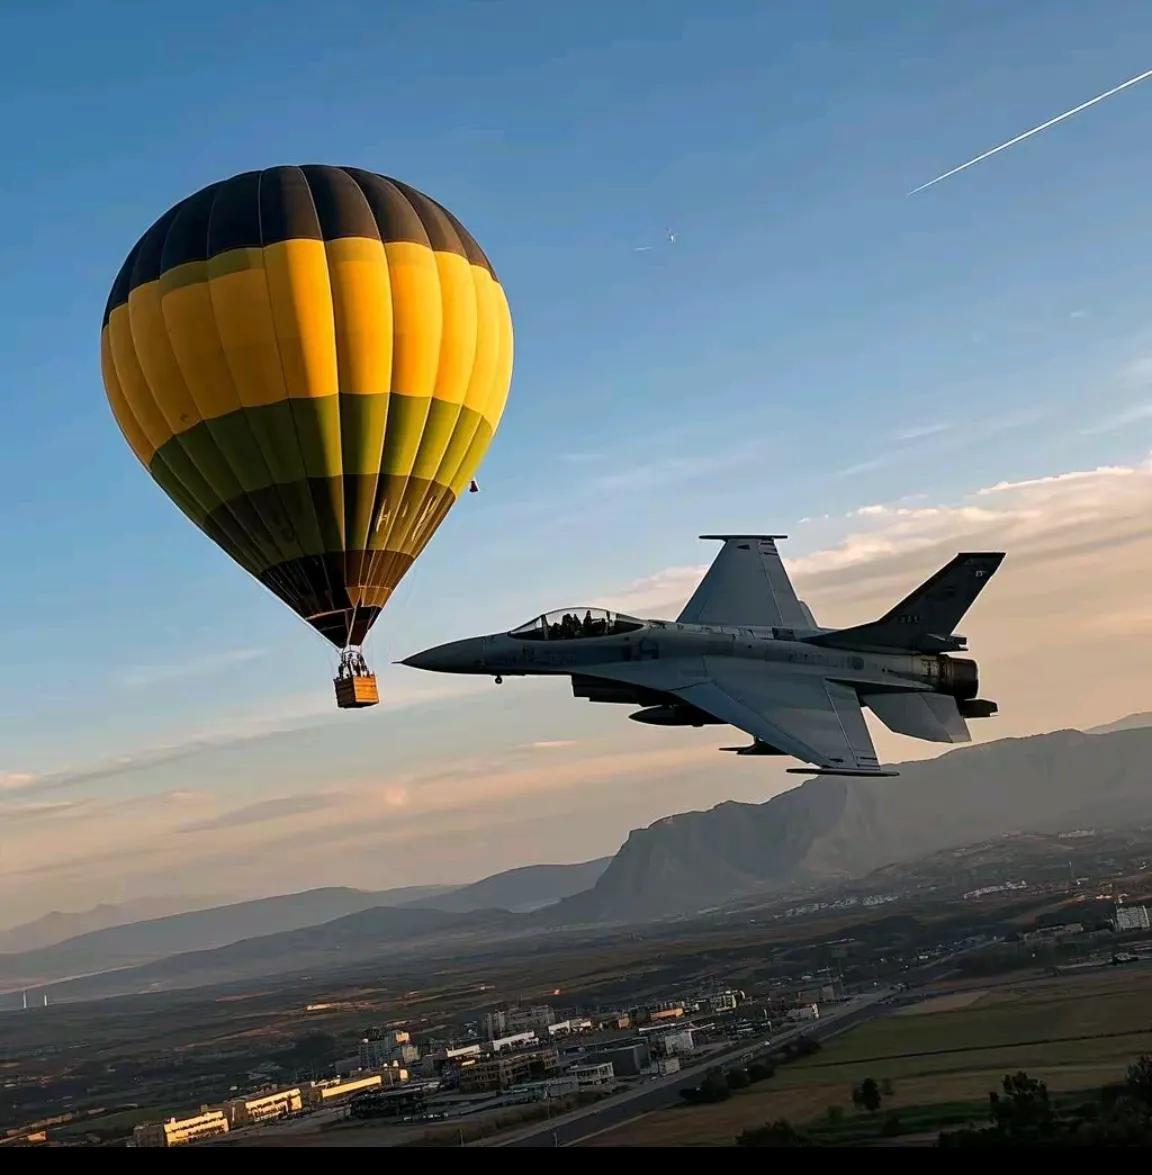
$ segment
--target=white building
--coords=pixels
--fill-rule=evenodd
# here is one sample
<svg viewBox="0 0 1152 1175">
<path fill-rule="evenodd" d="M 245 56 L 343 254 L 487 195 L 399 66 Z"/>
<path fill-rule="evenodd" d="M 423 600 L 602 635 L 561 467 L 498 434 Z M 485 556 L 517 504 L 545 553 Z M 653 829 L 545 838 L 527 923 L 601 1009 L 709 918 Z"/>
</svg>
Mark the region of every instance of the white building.
<svg viewBox="0 0 1152 1175">
<path fill-rule="evenodd" d="M 593 1026 L 591 1019 L 583 1018 L 579 1019 L 570 1019 L 549 1024 L 547 1030 L 550 1036 L 554 1038 L 584 1031 L 590 1031 Z"/>
<path fill-rule="evenodd" d="M 681 1068 L 681 1059 L 677 1056 L 664 1056 L 656 1059 L 656 1068 L 658 1073 L 663 1076 L 673 1074 L 679 1072 Z"/>
<path fill-rule="evenodd" d="M 664 1056 L 683 1056 L 695 1052 L 695 1030 L 691 1028 L 684 1028 L 667 1032 L 656 1038 L 658 1045 Z"/>
<path fill-rule="evenodd" d="M 706 1002 L 710 1010 L 714 1013 L 718 1013 L 735 1010 L 738 1003 L 736 992 L 729 990 L 708 996 Z"/>
<path fill-rule="evenodd" d="M 1148 930 L 1152 928 L 1147 907 L 1142 906 L 1117 906 L 1115 913 L 1115 927 L 1118 932 L 1138 930 Z"/>
<path fill-rule="evenodd" d="M 814 1003 L 809 1004 L 804 1004 L 788 1010 L 785 1014 L 785 1019 L 792 1022 L 813 1021 L 819 1019 L 819 1006 Z"/>
<path fill-rule="evenodd" d="M 538 1043 L 536 1033 L 532 1031 L 524 1032 L 491 1040 L 491 1050 L 496 1053 L 508 1050 L 524 1048 Z"/>
<path fill-rule="evenodd" d="M 605 1086 L 613 1084 L 615 1077 L 613 1064 L 605 1063 L 573 1066 L 568 1072 L 576 1081 L 579 1088 L 592 1088 Z"/>
</svg>

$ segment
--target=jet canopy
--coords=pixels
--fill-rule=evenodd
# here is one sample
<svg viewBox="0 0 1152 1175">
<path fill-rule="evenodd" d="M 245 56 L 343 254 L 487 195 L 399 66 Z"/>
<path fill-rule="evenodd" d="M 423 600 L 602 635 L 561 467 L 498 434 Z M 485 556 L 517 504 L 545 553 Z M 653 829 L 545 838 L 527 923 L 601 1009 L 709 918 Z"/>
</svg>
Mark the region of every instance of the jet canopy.
<svg viewBox="0 0 1152 1175">
<path fill-rule="evenodd" d="M 629 616 L 596 608 L 571 608 L 542 615 L 512 630 L 509 634 L 520 639 L 537 640 L 561 640 L 610 636 L 637 630 L 644 627 L 644 622 Z"/>
</svg>

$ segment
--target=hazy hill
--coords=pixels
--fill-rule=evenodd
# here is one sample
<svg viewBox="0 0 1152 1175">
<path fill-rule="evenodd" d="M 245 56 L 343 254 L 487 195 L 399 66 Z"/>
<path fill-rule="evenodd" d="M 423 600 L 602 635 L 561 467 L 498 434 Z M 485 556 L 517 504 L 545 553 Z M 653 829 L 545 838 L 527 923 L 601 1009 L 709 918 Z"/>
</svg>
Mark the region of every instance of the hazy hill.
<svg viewBox="0 0 1152 1175">
<path fill-rule="evenodd" d="M 386 955 L 389 959 L 481 935 L 489 942 L 493 933 L 519 924 L 519 917 L 502 910 L 455 913 L 401 906 L 372 908 L 317 925 L 248 939 L 207 951 L 183 953 L 140 966 L 52 985 L 51 998 L 56 1002 L 124 994 L 170 990 L 283 975 L 328 971 Z"/>
<path fill-rule="evenodd" d="M 726 803 L 707 811 L 671 816 L 632 833 L 593 888 L 535 916 L 549 923 L 624 922 L 689 912 L 720 904 L 744 893 L 798 882 L 857 876 L 884 865 L 1019 830 L 1052 831 L 1082 827 L 1115 827 L 1152 818 L 1152 728 L 1139 727 L 1105 734 L 1065 731 L 962 748 L 931 761 L 901 765 L 901 775 L 891 779 L 816 778 L 761 805 Z"/>
<path fill-rule="evenodd" d="M 232 904 L 116 926 L 88 933 L 36 950 L 0 956 L 0 987 L 11 989 L 72 976 L 80 976 L 151 961 L 176 953 L 214 948 L 256 936 L 310 926 L 365 909 L 397 905 L 437 893 L 437 887 L 411 887 L 375 893 L 342 887 L 332 887 Z"/>
<path fill-rule="evenodd" d="M 1152 727 L 1152 712 L 1142 712 L 1129 715 L 1110 723 L 1088 729 L 1085 733 L 1094 734 L 1104 734 L 1127 730 Z"/>
<path fill-rule="evenodd" d="M 588 889 L 595 884 L 613 858 L 607 857 L 591 861 L 562 865 L 533 865 L 505 871 L 443 894 L 426 897 L 406 905 L 458 912 L 487 909 L 499 909 L 517 912 L 527 912 L 541 908 Z"/>
<path fill-rule="evenodd" d="M 148 919 L 158 918 L 221 904 L 226 900 L 221 896 L 149 897 L 122 903 L 105 903 L 87 910 L 74 912 L 51 912 L 31 921 L 0 931 L 0 955 L 37 949 L 80 935 L 110 927 Z"/>
</svg>

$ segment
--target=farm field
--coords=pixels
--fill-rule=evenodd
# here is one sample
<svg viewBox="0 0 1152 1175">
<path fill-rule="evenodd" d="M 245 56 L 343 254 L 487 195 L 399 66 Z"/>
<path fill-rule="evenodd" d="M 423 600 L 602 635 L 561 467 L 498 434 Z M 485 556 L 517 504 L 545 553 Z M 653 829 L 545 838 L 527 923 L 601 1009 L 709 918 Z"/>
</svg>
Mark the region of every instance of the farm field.
<svg viewBox="0 0 1152 1175">
<path fill-rule="evenodd" d="M 1142 969 L 1028 981 L 964 994 L 964 1000 L 952 1001 L 944 994 L 868 1023 L 834 1040 L 812 1058 L 779 1067 L 774 1078 L 738 1092 L 728 1101 L 713 1105 L 679 1106 L 652 1113 L 588 1140 L 586 1146 L 730 1146 L 741 1131 L 784 1117 L 796 1125 L 826 1122 L 828 1107 L 839 1106 L 847 1119 L 855 1116 L 850 1091 L 867 1077 L 891 1083 L 893 1093 L 884 1099 L 883 1112 L 903 1109 L 916 1119 L 931 1117 L 931 1107 L 938 1107 L 942 1116 L 964 1117 L 966 1104 L 977 1110 L 1004 1075 L 1021 1069 L 1047 1082 L 1054 1094 L 1091 1088 L 1122 1078 L 1129 1064 L 1141 1054 L 1152 1054 L 1152 975 Z"/>
</svg>

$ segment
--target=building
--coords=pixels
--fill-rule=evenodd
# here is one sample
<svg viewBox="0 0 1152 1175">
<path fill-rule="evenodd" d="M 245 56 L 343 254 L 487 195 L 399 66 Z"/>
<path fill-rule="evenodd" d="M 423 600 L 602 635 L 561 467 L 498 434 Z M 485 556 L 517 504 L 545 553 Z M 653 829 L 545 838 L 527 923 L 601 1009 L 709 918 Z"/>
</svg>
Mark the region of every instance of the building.
<svg viewBox="0 0 1152 1175">
<path fill-rule="evenodd" d="M 490 1045 L 492 1052 L 500 1052 L 528 1047 L 538 1043 L 535 1031 L 527 1031 L 508 1036 L 492 1039 Z"/>
<path fill-rule="evenodd" d="M 792 1022 L 813 1021 L 819 1019 L 819 1009 L 818 1005 L 814 1003 L 800 1005 L 797 1007 L 789 1009 L 785 1014 L 785 1019 Z"/>
<path fill-rule="evenodd" d="M 410 1064 L 419 1058 L 419 1051 L 412 1046 L 410 1034 L 403 1030 L 387 1030 L 370 1026 L 361 1042 L 359 1048 L 359 1066 L 364 1069 L 376 1069 L 385 1067 L 391 1063 Z"/>
<path fill-rule="evenodd" d="M 494 1040 L 536 1030 L 546 1031 L 555 1021 L 555 1014 L 552 1008 L 546 1005 L 539 1005 L 526 1008 L 514 1007 L 502 1010 L 496 1010 L 486 1014 L 483 1019 L 483 1028 L 485 1037 L 490 1040 Z"/>
<path fill-rule="evenodd" d="M 681 1067 L 681 1059 L 677 1056 L 665 1056 L 657 1059 L 656 1065 L 657 1071 L 661 1076 L 671 1075 L 680 1071 Z"/>
<path fill-rule="evenodd" d="M 1115 912 L 1114 924 L 1118 932 L 1152 929 L 1148 909 L 1144 906 L 1126 906 L 1118 905 Z"/>
<path fill-rule="evenodd" d="M 305 1106 L 309 1109 L 314 1109 L 324 1106 L 338 1104 L 355 1094 L 370 1090 L 386 1088 L 400 1084 L 408 1079 L 408 1071 L 398 1068 L 389 1068 L 380 1073 L 343 1080 L 337 1079 L 321 1082 L 315 1082 L 301 1089 Z"/>
<path fill-rule="evenodd" d="M 465 1065 L 459 1071 L 459 1089 L 463 1093 L 493 1092 L 503 1090 L 526 1081 L 545 1079 L 556 1073 L 559 1064 L 557 1051 L 554 1047 L 501 1052 Z"/>
<path fill-rule="evenodd" d="M 605 1063 L 579 1065 L 573 1066 L 568 1070 L 569 1074 L 576 1079 L 578 1087 L 582 1089 L 603 1087 L 613 1084 L 615 1080 L 615 1074 L 613 1064 Z"/>
<path fill-rule="evenodd" d="M 229 1127 L 228 1119 L 222 1109 L 210 1110 L 205 1108 L 200 1114 L 184 1119 L 171 1118 L 164 1122 L 143 1124 L 134 1128 L 133 1140 L 136 1147 L 168 1147 L 188 1144 L 228 1133 Z"/>
<path fill-rule="evenodd" d="M 688 1055 L 695 1051 L 696 1046 L 695 1035 L 696 1030 L 691 1027 L 683 1027 L 662 1033 L 653 1039 L 653 1047 L 656 1053 L 663 1056 Z"/>
<path fill-rule="evenodd" d="M 547 1031 L 550 1037 L 555 1038 L 592 1030 L 592 1020 L 585 1018 L 573 1018 L 567 1020 L 553 1023 L 547 1026 Z"/>
<path fill-rule="evenodd" d="M 226 1103 L 223 1108 L 231 1129 L 282 1118 L 301 1112 L 304 1107 L 303 1096 L 299 1086 L 249 1098 L 234 1099 Z"/>
<path fill-rule="evenodd" d="M 709 995 L 702 1003 L 713 1013 L 721 1013 L 736 1010 L 738 1003 L 737 992 L 730 990 Z"/>
<path fill-rule="evenodd" d="M 647 1041 L 636 1043 L 627 1043 L 599 1050 L 588 1057 L 586 1063 L 591 1064 L 607 1063 L 612 1065 L 616 1077 L 638 1076 L 651 1064 L 651 1053 Z"/>
</svg>

